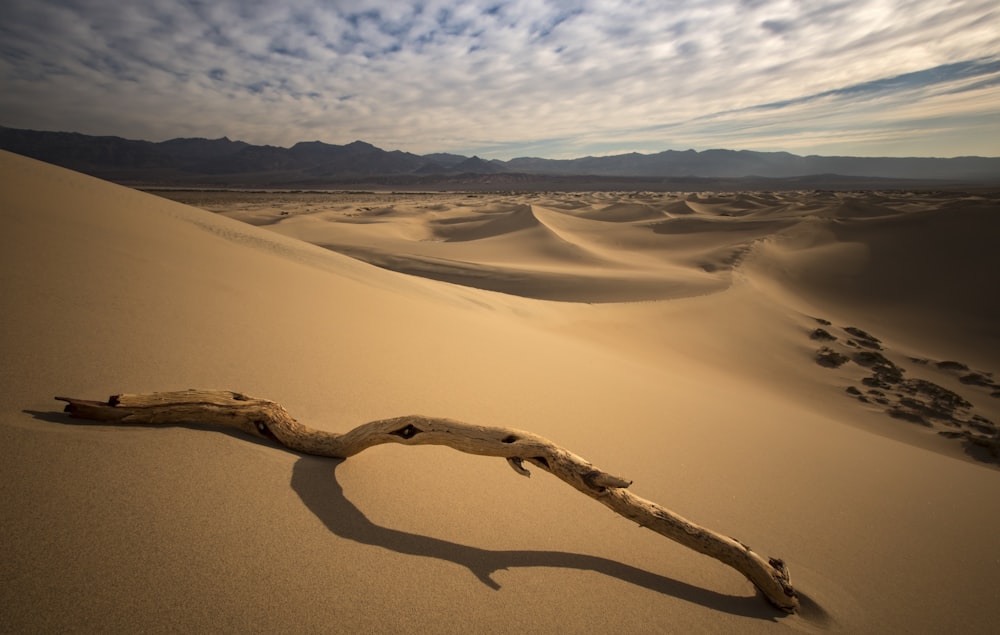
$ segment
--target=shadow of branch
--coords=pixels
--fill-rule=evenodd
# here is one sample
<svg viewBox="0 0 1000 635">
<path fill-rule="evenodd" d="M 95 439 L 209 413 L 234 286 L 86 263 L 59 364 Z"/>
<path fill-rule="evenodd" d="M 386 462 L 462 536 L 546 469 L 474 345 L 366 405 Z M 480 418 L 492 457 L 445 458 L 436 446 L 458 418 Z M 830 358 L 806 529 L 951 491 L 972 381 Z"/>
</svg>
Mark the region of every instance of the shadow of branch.
<svg viewBox="0 0 1000 635">
<path fill-rule="evenodd" d="M 342 461 L 304 456 L 294 465 L 291 486 L 308 508 L 337 536 L 360 543 L 384 548 L 403 554 L 441 559 L 461 565 L 471 572 L 484 584 L 496 590 L 501 587 L 491 576 L 497 571 L 521 567 L 553 567 L 597 572 L 631 584 L 714 609 L 741 616 L 771 620 L 781 617 L 784 613 L 772 607 L 758 595 L 732 596 L 701 588 L 623 563 L 591 555 L 552 551 L 510 550 L 489 550 L 375 525 L 345 496 L 336 476 L 336 469 Z"/>
</svg>

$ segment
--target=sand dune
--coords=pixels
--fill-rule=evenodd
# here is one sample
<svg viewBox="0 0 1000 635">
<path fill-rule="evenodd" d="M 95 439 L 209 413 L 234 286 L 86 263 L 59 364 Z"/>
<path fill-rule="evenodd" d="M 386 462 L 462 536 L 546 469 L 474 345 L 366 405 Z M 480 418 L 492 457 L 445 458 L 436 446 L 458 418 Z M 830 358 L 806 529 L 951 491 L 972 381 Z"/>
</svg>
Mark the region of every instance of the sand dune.
<svg viewBox="0 0 1000 635">
<path fill-rule="evenodd" d="M 970 200 L 961 203 L 925 204 L 922 209 L 900 213 L 884 213 L 873 218 L 855 215 L 826 219 L 789 231 L 787 235 L 760 246 L 755 271 L 764 272 L 797 295 L 835 313 L 841 306 L 870 315 L 870 324 L 930 347 L 940 355 L 958 355 L 993 367 L 1000 358 L 1000 299 L 994 291 L 1000 267 L 991 255 L 1000 224 L 996 200 Z"/>
<path fill-rule="evenodd" d="M 0 291 L 4 297 L 2 433 L 2 621 L 8 631 L 447 632 L 993 632 L 1000 576 L 996 556 L 1000 471 L 984 449 L 966 441 L 1000 419 L 991 371 L 1000 370 L 991 236 L 996 236 L 997 199 L 973 196 L 786 193 L 641 195 L 273 194 L 175 193 L 211 213 L 5 153 L 0 153 Z M 276 400 L 313 426 L 340 431 L 367 420 L 415 412 L 532 430 L 631 480 L 633 491 L 786 561 L 805 602 L 800 616 L 780 616 L 734 571 L 638 528 L 545 475 L 521 479 L 502 462 L 436 448 L 377 447 L 343 462 L 300 456 L 217 430 L 76 425 L 59 413 L 54 394 L 93 397 L 189 387 L 228 388 Z"/>
</svg>

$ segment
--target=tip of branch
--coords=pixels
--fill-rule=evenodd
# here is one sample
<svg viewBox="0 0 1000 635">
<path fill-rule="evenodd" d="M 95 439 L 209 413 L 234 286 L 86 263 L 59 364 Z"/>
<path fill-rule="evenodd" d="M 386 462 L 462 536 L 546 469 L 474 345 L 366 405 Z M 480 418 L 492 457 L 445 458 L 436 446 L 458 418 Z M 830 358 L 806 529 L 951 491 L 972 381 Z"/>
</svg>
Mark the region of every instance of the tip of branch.
<svg viewBox="0 0 1000 635">
<path fill-rule="evenodd" d="M 57 396 L 54 399 L 67 403 L 63 411 L 74 417 L 103 421 L 116 420 L 124 418 L 127 414 L 115 410 L 114 407 L 118 404 L 114 398 L 108 402 L 104 402 Z"/>
</svg>

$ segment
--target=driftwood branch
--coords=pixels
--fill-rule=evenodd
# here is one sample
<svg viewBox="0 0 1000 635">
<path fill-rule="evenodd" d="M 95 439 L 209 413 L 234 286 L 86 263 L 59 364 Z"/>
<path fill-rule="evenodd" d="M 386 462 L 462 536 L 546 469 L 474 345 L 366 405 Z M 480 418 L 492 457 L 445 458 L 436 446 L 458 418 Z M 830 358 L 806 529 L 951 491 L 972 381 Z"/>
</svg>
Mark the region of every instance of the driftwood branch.
<svg viewBox="0 0 1000 635">
<path fill-rule="evenodd" d="M 292 450 L 308 454 L 345 459 L 373 446 L 386 443 L 413 445 L 443 445 L 466 453 L 504 458 L 518 474 L 528 476 L 527 463 L 550 473 L 623 516 L 685 546 L 729 565 L 747 577 L 772 604 L 788 612 L 794 612 L 799 604 L 784 563 L 781 559 L 764 559 L 743 543 L 700 526 L 652 502 L 636 496 L 626 489 L 632 482 L 598 469 L 582 458 L 535 434 L 507 428 L 478 426 L 447 419 L 418 416 L 406 416 L 365 423 L 342 435 L 310 428 L 296 421 L 277 403 L 227 391 L 188 390 L 176 392 L 114 395 L 106 402 L 57 397 L 68 404 L 64 409 L 73 417 L 124 424 L 157 424 L 202 423 L 233 427 L 254 436 L 268 439 Z"/>
</svg>

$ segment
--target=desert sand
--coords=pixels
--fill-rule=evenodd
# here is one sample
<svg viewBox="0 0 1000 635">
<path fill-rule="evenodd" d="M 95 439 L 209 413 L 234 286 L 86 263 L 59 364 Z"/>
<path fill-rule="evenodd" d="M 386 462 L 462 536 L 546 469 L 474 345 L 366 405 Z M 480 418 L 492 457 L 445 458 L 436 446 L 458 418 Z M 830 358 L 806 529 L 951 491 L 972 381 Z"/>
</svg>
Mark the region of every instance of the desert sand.
<svg viewBox="0 0 1000 635">
<path fill-rule="evenodd" d="M 983 193 L 658 193 L 496 194 L 170 193 L 195 207 L 0 152 L 0 292 L 3 298 L 2 500 L 1 621 L 3 631 L 454 632 L 995 632 L 1000 586 L 1000 469 L 988 446 L 1000 417 L 1000 302 L 997 297 L 1000 197 Z M 520 478 L 504 462 L 437 447 L 378 446 L 344 461 L 298 455 L 220 428 L 99 426 L 66 418 L 54 396 L 90 397 L 191 388 L 227 388 L 277 401 L 310 426 L 338 432 L 373 419 L 417 413 L 534 431 L 632 482 L 631 491 L 786 562 L 804 606 L 790 617 L 769 606 L 739 573 L 628 522 L 546 474 Z"/>
</svg>

